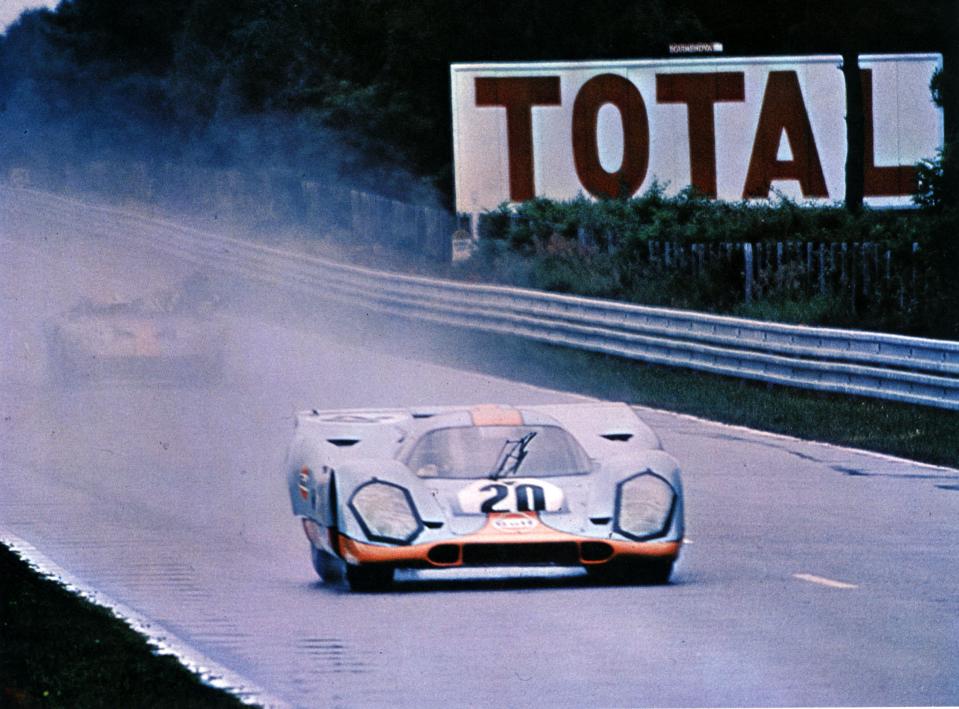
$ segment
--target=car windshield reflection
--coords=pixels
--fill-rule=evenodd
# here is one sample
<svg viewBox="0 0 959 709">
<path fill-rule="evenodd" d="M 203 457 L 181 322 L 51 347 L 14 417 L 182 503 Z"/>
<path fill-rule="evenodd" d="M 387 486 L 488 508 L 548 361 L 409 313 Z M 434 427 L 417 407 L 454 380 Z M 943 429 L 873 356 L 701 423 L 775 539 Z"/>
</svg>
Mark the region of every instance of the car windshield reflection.
<svg viewBox="0 0 959 709">
<path fill-rule="evenodd" d="M 502 460 L 504 449 L 532 433 L 528 440 L 521 464 L 510 472 L 518 476 L 544 477 L 583 474 L 589 472 L 589 460 L 582 448 L 571 435 L 558 426 L 464 426 L 437 429 L 426 433 L 414 445 L 406 461 L 409 468 L 420 477 L 459 478 L 464 479 L 486 477 L 496 474 Z"/>
</svg>

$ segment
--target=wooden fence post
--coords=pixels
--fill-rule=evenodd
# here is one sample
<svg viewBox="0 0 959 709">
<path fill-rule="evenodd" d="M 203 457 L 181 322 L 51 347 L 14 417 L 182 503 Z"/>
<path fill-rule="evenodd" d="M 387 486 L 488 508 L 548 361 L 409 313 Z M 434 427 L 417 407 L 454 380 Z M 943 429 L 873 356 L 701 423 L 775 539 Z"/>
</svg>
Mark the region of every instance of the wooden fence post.
<svg viewBox="0 0 959 709">
<path fill-rule="evenodd" d="M 911 289 L 910 298 L 913 302 L 917 300 L 917 277 L 916 268 L 917 254 L 919 250 L 919 245 L 917 242 L 913 242 L 911 251 L 912 255 L 910 267 L 911 274 L 910 278 L 911 284 Z"/>
<path fill-rule="evenodd" d="M 826 294 L 826 244 L 820 241 L 819 248 L 819 290 L 822 295 Z"/>
<path fill-rule="evenodd" d="M 848 243 L 844 242 L 841 245 L 841 270 L 840 281 L 841 289 L 845 289 L 847 285 L 847 271 L 846 266 L 848 247 Z"/>
<path fill-rule="evenodd" d="M 870 246 L 868 242 L 863 242 L 861 246 L 861 255 L 862 261 L 861 265 L 862 273 L 862 292 L 863 296 L 868 297 L 870 294 L 870 275 L 870 267 L 869 256 Z"/>
<path fill-rule="evenodd" d="M 855 307 L 857 291 L 857 266 L 856 261 L 857 255 L 860 251 L 858 242 L 853 242 L 849 251 L 850 260 L 848 272 L 849 282 L 849 293 L 854 313 Z"/>
<path fill-rule="evenodd" d="M 581 224 L 577 226 L 577 244 L 580 250 L 584 252 L 588 250 L 589 246 L 589 238 L 586 230 Z"/>
</svg>

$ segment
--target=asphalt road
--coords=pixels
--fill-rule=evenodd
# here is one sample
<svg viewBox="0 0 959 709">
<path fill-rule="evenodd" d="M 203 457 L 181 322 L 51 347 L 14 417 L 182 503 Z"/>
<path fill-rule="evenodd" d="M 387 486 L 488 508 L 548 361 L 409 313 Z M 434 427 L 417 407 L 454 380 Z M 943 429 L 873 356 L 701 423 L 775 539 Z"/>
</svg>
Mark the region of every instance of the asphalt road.
<svg viewBox="0 0 959 709">
<path fill-rule="evenodd" d="M 290 704 L 315 706 L 930 705 L 959 704 L 959 472 L 714 424 L 664 412 L 640 411 L 684 467 L 689 541 L 672 583 L 665 587 L 597 586 L 577 572 L 412 572 L 401 575 L 393 593 L 358 595 L 319 584 L 309 564 L 307 541 L 290 513 L 280 466 L 296 409 L 491 402 L 538 403 L 576 400 L 576 396 L 468 371 L 449 342 L 434 349 L 418 330 L 396 348 L 368 313 L 329 312 L 318 299 L 310 317 L 292 316 L 281 295 L 222 284 L 231 293 L 222 306 L 230 337 L 224 378 L 216 385 L 189 387 L 116 380 L 65 389 L 51 384 L 42 328 L 83 294 L 140 293 L 184 278 L 194 267 L 118 243 L 108 223 L 66 203 L 0 188 L 0 531 L 24 538 L 64 568 Z"/>
</svg>

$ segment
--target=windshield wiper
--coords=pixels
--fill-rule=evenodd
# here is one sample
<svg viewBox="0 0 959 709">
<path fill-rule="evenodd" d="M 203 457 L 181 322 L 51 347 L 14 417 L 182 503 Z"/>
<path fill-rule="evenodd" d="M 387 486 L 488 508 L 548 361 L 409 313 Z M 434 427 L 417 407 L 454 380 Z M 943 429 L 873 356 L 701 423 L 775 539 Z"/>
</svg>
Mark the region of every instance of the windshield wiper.
<svg viewBox="0 0 959 709">
<path fill-rule="evenodd" d="M 506 475 L 515 474 L 528 453 L 527 448 L 532 439 L 537 435 L 537 431 L 531 431 L 517 440 L 507 439 L 497 458 L 497 463 L 493 471 L 489 473 L 488 477 L 493 480 L 497 480 Z"/>
</svg>

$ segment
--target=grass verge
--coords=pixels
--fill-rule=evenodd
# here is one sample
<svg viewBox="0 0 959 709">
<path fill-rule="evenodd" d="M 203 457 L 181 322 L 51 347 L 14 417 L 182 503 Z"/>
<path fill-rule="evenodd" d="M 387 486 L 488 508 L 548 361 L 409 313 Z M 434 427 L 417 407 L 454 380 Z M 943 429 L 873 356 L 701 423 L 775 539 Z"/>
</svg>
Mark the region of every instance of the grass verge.
<svg viewBox="0 0 959 709">
<path fill-rule="evenodd" d="M 239 707 L 244 705 L 231 695 L 205 685 L 173 657 L 156 655 L 142 637 L 104 609 L 76 596 L 54 581 L 42 577 L 10 549 L 0 544 L 0 707 Z"/>
<path fill-rule="evenodd" d="M 711 420 L 797 437 L 885 453 L 932 464 L 959 466 L 959 412 L 859 397 L 821 393 L 736 379 L 690 370 L 654 365 L 600 354 L 574 350 L 513 338 L 460 334 L 471 341 L 470 354 L 465 355 L 471 368 L 532 384 L 696 416 Z"/>
</svg>

